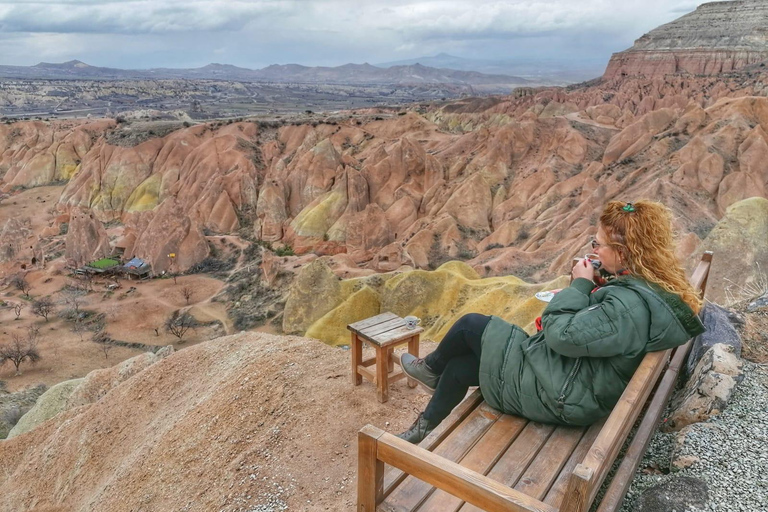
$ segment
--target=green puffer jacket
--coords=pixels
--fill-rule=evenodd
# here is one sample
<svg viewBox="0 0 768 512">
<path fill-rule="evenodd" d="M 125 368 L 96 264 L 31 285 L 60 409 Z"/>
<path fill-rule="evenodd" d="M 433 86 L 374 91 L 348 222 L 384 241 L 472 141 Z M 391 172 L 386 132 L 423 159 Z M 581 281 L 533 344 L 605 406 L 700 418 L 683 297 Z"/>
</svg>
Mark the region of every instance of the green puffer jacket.
<svg viewBox="0 0 768 512">
<path fill-rule="evenodd" d="M 506 413 L 520 415 L 538 422 L 573 425 L 588 425 L 608 415 L 618 400 L 646 353 L 676 347 L 705 330 L 698 317 L 678 296 L 653 287 L 643 280 L 628 276 L 614 279 L 607 285 L 592 291 L 594 286 L 590 280 L 579 278 L 552 299 L 542 316 L 543 330 L 530 337 L 523 330 L 494 316 L 483 332 L 480 372 L 480 385 L 483 396 L 489 405 Z"/>
</svg>

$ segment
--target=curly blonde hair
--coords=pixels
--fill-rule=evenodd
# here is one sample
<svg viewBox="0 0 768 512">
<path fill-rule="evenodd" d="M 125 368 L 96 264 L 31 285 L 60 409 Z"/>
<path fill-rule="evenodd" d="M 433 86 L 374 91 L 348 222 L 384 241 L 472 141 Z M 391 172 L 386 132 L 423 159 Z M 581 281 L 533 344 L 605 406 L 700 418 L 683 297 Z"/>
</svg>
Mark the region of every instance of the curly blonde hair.
<svg viewBox="0 0 768 512">
<path fill-rule="evenodd" d="M 702 306 L 702 300 L 690 284 L 680 263 L 676 257 L 672 228 L 672 215 L 669 209 L 661 203 L 645 200 L 640 200 L 633 203 L 614 201 L 608 203 L 600 217 L 600 223 L 610 240 L 609 245 L 618 251 L 622 262 L 630 272 L 654 284 L 671 293 L 677 294 L 697 314 Z"/>
</svg>

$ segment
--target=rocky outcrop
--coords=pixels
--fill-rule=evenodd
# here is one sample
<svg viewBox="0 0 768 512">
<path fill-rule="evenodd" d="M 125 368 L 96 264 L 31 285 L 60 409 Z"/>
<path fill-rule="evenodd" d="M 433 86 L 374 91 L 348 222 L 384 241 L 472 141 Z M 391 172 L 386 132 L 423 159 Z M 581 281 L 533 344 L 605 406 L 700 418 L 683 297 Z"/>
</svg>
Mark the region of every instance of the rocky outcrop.
<svg viewBox="0 0 768 512">
<path fill-rule="evenodd" d="M 737 385 L 743 378 L 742 361 L 732 352 L 732 348 L 726 345 L 716 344 L 706 352 L 697 365 L 693 373 L 672 405 L 673 411 L 664 426 L 668 430 L 679 430 L 689 425 L 703 421 L 714 415 L 719 414 L 727 405 Z"/>
<path fill-rule="evenodd" d="M 702 322 L 706 328 L 705 332 L 695 338 L 685 365 L 686 373 L 692 375 L 699 361 L 710 348 L 717 344 L 728 346 L 735 357 L 740 358 L 742 345 L 740 335 L 730 320 L 729 311 L 713 303 L 705 303 L 700 315 Z"/>
<path fill-rule="evenodd" d="M 80 266 L 92 261 L 109 256 L 111 252 L 108 235 L 102 223 L 94 217 L 93 213 L 84 209 L 77 209 L 70 212 L 70 221 L 66 241 L 66 258 L 76 266 Z"/>
<path fill-rule="evenodd" d="M 605 80 L 627 76 L 660 77 L 671 74 L 711 75 L 734 71 L 768 59 L 768 40 L 764 29 L 768 13 L 768 7 L 761 0 L 738 0 L 726 2 L 714 2 L 701 5 L 694 11 L 670 23 L 661 26 L 644 35 L 636 41 L 632 48 L 613 55 L 603 76 Z"/>
<path fill-rule="evenodd" d="M 708 280 L 707 295 L 710 300 L 721 303 L 752 298 L 750 285 L 758 283 L 768 265 L 768 246 L 765 242 L 768 238 L 768 200 L 760 196 L 740 201 L 730 206 L 723 217 L 714 227 L 700 245 L 700 250 L 712 250 L 714 254 L 712 269 Z"/>
<path fill-rule="evenodd" d="M 512 276 L 482 279 L 470 266 L 458 261 L 448 262 L 434 271 L 402 269 L 394 272 L 341 280 L 337 279 L 323 258 L 307 266 L 296 279 L 286 306 L 284 317 L 284 329 L 289 319 L 293 319 L 289 325 L 299 331 L 304 328 L 306 335 L 317 338 L 334 345 L 349 344 L 348 324 L 389 310 L 401 316 L 414 315 L 421 318 L 425 338 L 439 340 L 460 316 L 472 312 L 495 315 L 532 330 L 535 317 L 541 314 L 546 304 L 533 297 L 537 291 L 562 287 L 568 283 L 565 276 L 543 284 L 530 284 Z M 325 297 L 323 301 L 311 300 L 317 296 Z"/>
</svg>

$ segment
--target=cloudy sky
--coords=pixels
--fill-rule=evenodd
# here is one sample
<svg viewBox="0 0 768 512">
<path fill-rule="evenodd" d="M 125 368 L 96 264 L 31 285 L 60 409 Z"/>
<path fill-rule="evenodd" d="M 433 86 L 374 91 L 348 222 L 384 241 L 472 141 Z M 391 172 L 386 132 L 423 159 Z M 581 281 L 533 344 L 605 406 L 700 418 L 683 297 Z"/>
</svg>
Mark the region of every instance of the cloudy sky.
<svg viewBox="0 0 768 512">
<path fill-rule="evenodd" d="M 257 69 L 271 64 L 338 65 L 350 62 L 378 63 L 445 53 L 468 58 L 502 60 L 533 58 L 606 63 L 611 53 L 628 47 L 645 32 L 695 9 L 700 0 L 435 0 L 420 1 L 386 0 L 0 0 L 0 65 L 31 65 L 41 61 L 56 62 L 78 59 L 93 65 L 126 68 L 173 67 L 198 67 L 214 61 Z"/>
</svg>

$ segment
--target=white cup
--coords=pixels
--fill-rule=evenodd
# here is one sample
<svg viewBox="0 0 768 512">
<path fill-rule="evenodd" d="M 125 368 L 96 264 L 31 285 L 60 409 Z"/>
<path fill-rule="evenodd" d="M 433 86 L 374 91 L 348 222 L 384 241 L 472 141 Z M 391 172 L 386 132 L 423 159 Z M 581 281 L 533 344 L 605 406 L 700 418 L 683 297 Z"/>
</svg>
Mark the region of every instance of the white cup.
<svg viewBox="0 0 768 512">
<path fill-rule="evenodd" d="M 406 316 L 404 319 L 406 326 L 407 329 L 415 329 L 417 325 L 419 325 L 421 319 L 415 316 Z"/>
</svg>

